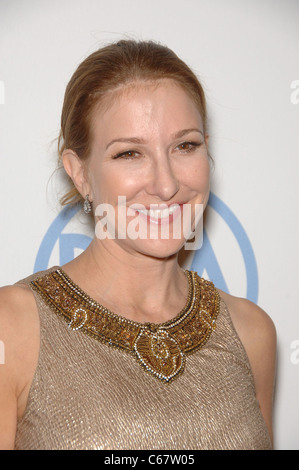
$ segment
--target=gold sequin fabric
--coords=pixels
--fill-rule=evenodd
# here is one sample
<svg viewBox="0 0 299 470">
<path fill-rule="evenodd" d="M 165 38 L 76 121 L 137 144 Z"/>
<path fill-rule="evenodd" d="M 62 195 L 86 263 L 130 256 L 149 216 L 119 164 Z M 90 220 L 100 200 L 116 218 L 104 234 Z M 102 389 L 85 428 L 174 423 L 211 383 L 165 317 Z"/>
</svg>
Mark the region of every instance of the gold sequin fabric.
<svg viewBox="0 0 299 470">
<path fill-rule="evenodd" d="M 228 310 L 213 284 L 200 278 L 194 273 L 186 272 L 189 282 L 189 294 L 184 309 L 170 321 L 159 325 L 133 322 L 110 312 L 85 294 L 61 269 L 55 267 L 20 281 L 32 288 L 39 312 L 41 337 L 39 360 L 32 383 L 25 413 L 18 423 L 15 448 L 20 450 L 123 449 L 137 450 L 206 449 L 271 449 L 271 442 L 255 394 L 254 381 L 246 353 L 232 324 Z"/>
<path fill-rule="evenodd" d="M 186 304 L 183 310 L 176 315 L 174 319 L 161 324 L 147 323 L 143 324 L 132 321 L 115 314 L 91 298 L 76 285 L 72 281 L 62 269 L 58 270 L 31 282 L 33 289 L 39 292 L 50 306 L 67 321 L 69 327 L 76 330 L 82 329 L 82 331 L 98 340 L 131 353 L 146 370 L 162 381 L 169 382 L 183 372 L 185 366 L 186 356 L 203 346 L 216 326 L 216 320 L 219 310 L 219 295 L 212 283 L 201 278 L 194 272 L 186 271 L 189 286 Z"/>
</svg>

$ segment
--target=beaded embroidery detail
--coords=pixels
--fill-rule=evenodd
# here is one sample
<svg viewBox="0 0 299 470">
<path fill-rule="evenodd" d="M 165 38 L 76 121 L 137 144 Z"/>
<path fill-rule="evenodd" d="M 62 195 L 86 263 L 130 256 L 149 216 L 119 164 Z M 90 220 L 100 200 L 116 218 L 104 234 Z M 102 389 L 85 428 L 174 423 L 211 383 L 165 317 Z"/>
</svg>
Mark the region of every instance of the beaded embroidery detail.
<svg viewBox="0 0 299 470">
<path fill-rule="evenodd" d="M 39 293 L 56 314 L 64 318 L 70 328 L 74 330 L 80 330 L 97 340 L 132 354 L 144 369 L 167 384 L 184 371 L 187 355 L 194 352 L 203 347 L 216 327 L 216 320 L 220 306 L 220 297 L 212 282 L 202 279 L 195 272 L 185 271 L 188 279 L 189 287 L 188 297 L 184 309 L 171 320 L 161 324 L 136 322 L 117 315 L 95 301 L 76 285 L 61 269 L 57 269 L 31 282 L 32 288 Z"/>
</svg>

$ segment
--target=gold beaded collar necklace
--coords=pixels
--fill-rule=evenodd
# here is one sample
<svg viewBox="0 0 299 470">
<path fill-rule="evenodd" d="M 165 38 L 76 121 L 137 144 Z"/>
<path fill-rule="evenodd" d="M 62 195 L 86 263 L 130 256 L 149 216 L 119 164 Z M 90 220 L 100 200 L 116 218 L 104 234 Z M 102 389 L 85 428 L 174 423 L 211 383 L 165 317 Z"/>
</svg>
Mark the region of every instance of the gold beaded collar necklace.
<svg viewBox="0 0 299 470">
<path fill-rule="evenodd" d="M 146 371 L 165 383 L 169 383 L 183 372 L 186 362 L 186 356 L 202 348 L 209 338 L 216 325 L 216 319 L 219 312 L 220 299 L 217 291 L 212 282 L 202 279 L 195 272 L 185 271 L 188 281 L 189 289 L 185 307 L 172 319 L 164 323 L 139 323 L 120 316 L 112 312 L 91 298 L 72 281 L 62 269 L 57 269 L 31 282 L 31 287 L 38 292 L 55 313 L 63 318 L 72 330 L 81 331 L 93 338 L 108 345 L 130 353 Z"/>
</svg>

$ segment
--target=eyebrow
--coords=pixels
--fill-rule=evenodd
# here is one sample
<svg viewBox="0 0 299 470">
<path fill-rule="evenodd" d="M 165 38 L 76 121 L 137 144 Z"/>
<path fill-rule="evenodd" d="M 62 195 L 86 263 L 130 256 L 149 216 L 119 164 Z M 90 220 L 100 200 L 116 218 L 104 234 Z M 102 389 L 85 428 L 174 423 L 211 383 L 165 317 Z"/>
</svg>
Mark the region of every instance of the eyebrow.
<svg viewBox="0 0 299 470">
<path fill-rule="evenodd" d="M 113 139 L 106 147 L 106 151 L 113 143 L 120 142 L 126 143 L 141 144 L 145 144 L 146 142 L 144 139 L 136 137 L 123 137 L 125 138 L 120 137 L 120 138 Z M 190 128 L 188 129 L 183 129 L 179 131 L 172 136 L 173 139 L 177 139 L 182 137 L 187 134 L 193 132 L 197 132 L 201 134 L 203 137 L 203 133 L 200 129 L 196 128 Z"/>
</svg>

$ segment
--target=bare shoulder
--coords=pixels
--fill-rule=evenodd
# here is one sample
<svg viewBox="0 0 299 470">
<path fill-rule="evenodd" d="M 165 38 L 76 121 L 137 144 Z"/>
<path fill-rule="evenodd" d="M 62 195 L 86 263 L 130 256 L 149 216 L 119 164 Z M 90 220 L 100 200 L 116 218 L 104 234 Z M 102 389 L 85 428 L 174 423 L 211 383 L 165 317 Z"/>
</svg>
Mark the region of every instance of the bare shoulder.
<svg viewBox="0 0 299 470">
<path fill-rule="evenodd" d="M 34 302 L 34 297 L 32 292 L 30 288 L 25 284 L 15 284 L 7 286 L 0 287 L 0 304 L 1 308 L 5 307 L 5 309 L 1 312 L 5 312 L 7 308 L 14 311 L 14 307 L 18 307 L 25 301 L 27 303 Z M 18 309 L 19 312 L 19 307 Z"/>
<path fill-rule="evenodd" d="M 34 296 L 30 288 L 24 284 L 19 284 L 0 288 L 0 318 L 1 332 L 9 333 L 10 332 L 15 331 L 12 339 L 18 335 L 21 331 L 25 332 L 32 327 L 37 320 L 37 309 Z"/>
<path fill-rule="evenodd" d="M 245 347 L 251 349 L 256 347 L 259 351 L 266 349 L 270 353 L 276 344 L 276 329 L 273 321 L 269 315 L 260 307 L 247 299 L 233 296 L 219 290 L 220 294 L 227 306 L 234 326 L 239 336 Z"/>
<path fill-rule="evenodd" d="M 21 417 L 25 409 L 29 390 L 37 363 L 39 351 L 39 321 L 36 303 L 32 291 L 26 285 L 14 285 L 0 288 L 0 338 L 2 349 L 2 360 L 0 366 L 0 412 L 1 416 L 0 425 L 0 448 L 5 449 L 13 447 L 17 418 Z"/>
<path fill-rule="evenodd" d="M 6 369 L 11 369 L 17 371 L 19 364 L 23 369 L 27 363 L 26 359 L 32 358 L 32 351 L 36 348 L 39 338 L 39 321 L 36 303 L 34 296 L 30 288 L 25 285 L 17 284 L 19 285 L 0 287 L 0 336 L 5 348 L 5 361 Z"/>
</svg>

